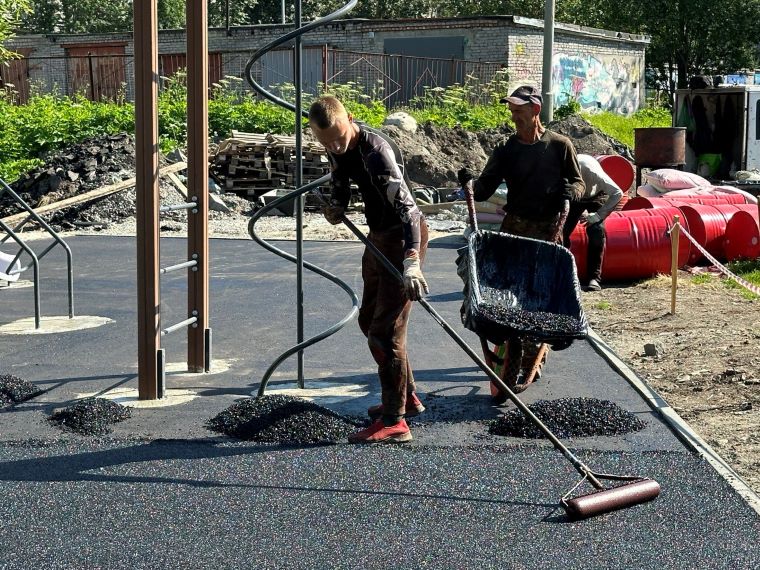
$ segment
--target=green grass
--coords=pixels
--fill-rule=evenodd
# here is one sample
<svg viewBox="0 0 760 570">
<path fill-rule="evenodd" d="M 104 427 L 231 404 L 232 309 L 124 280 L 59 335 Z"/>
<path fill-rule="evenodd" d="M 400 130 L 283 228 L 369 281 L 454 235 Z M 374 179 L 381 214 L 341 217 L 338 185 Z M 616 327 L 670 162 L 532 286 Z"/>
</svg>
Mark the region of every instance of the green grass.
<svg viewBox="0 0 760 570">
<path fill-rule="evenodd" d="M 760 259 L 758 260 L 751 260 L 735 262 L 728 264 L 728 268 L 736 274 L 754 285 L 760 286 Z M 726 286 L 731 289 L 739 289 L 742 296 L 749 300 L 756 300 L 760 298 L 759 296 L 751 292 L 741 285 L 732 279 L 725 279 Z"/>
<path fill-rule="evenodd" d="M 0 95 L 0 177 L 10 182 L 42 163 L 41 158 L 45 152 L 60 149 L 94 136 L 134 131 L 134 105 L 123 101 L 109 102 L 91 102 L 80 96 L 70 97 L 54 94 L 34 94 L 27 105 L 13 105 L 9 99 Z M 497 101 L 508 92 L 509 78 L 506 70 L 500 70 L 491 81 L 483 83 L 473 76 L 467 76 L 463 84 L 456 84 L 445 88 L 435 87 L 426 89 L 425 93 L 403 108 L 385 110 L 381 85 L 366 93 L 358 83 L 329 86 L 329 92 L 339 97 L 355 117 L 375 127 L 380 126 L 388 113 L 404 109 L 420 123 L 430 122 L 436 125 L 450 127 L 458 126 L 471 131 L 497 128 L 505 124 L 514 127 L 507 107 Z M 292 112 L 267 101 L 258 100 L 241 91 L 239 78 L 227 77 L 215 85 L 213 96 L 209 102 L 209 133 L 214 138 L 226 138 L 235 130 L 281 134 L 293 134 L 296 123 Z M 160 147 L 163 152 L 187 145 L 185 73 L 177 73 L 159 96 L 158 108 Z M 586 120 L 606 134 L 633 148 L 634 128 L 671 125 L 670 112 L 666 109 L 647 107 L 628 117 L 608 112 L 582 115 Z M 278 86 L 280 96 L 286 100 L 293 100 L 294 88 L 287 85 Z M 557 109 L 558 114 L 573 112 L 577 107 L 570 105 Z M 304 107 L 308 106 L 317 95 L 304 94 Z"/>
<path fill-rule="evenodd" d="M 695 285 L 701 285 L 711 283 L 713 279 L 712 275 L 705 273 L 701 274 L 695 275 L 691 277 L 690 282 Z"/>
<path fill-rule="evenodd" d="M 613 305 L 610 302 L 606 301 L 599 301 L 593 305 L 593 308 L 604 311 L 611 310 L 613 309 Z"/>
<path fill-rule="evenodd" d="M 651 107 L 646 107 L 629 116 L 625 116 L 610 112 L 592 113 L 581 113 L 582 117 L 599 130 L 632 148 L 634 147 L 634 129 L 648 127 L 668 127 L 672 125 L 672 118 L 669 109 Z"/>
</svg>

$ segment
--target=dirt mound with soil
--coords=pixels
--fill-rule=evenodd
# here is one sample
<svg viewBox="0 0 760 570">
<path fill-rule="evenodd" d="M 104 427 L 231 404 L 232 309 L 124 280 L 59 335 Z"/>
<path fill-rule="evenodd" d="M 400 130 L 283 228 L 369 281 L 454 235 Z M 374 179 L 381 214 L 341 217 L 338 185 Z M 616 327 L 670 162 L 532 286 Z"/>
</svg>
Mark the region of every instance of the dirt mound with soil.
<svg viewBox="0 0 760 570">
<path fill-rule="evenodd" d="M 383 130 L 395 140 L 404 156 L 408 176 L 411 181 L 421 185 L 453 189 L 457 186 L 456 173 L 459 168 L 466 166 L 475 172 L 481 171 L 495 146 L 513 134 L 514 130 L 505 125 L 498 129 L 490 129 L 477 132 L 470 132 L 460 127 L 448 128 L 426 123 L 418 126 L 413 134 L 394 126 L 384 126 Z M 631 151 L 626 145 L 606 135 L 579 116 L 573 115 L 564 119 L 550 123 L 547 128 L 568 137 L 578 153 L 594 155 L 621 155 L 632 161 Z"/>
<path fill-rule="evenodd" d="M 589 123 L 579 115 L 572 115 L 567 118 L 549 123 L 546 128 L 570 138 L 577 153 L 595 156 L 604 155 L 620 155 L 633 162 L 633 156 L 629 147 L 604 133 Z"/>
<path fill-rule="evenodd" d="M 9 186 L 31 207 L 36 208 L 106 186 L 134 176 L 135 166 L 135 149 L 132 137 L 126 134 L 120 134 L 95 138 L 71 146 L 43 157 L 45 164 L 31 171 Z M 20 212 L 21 208 L 5 194 L 0 201 L 0 218 Z"/>
<path fill-rule="evenodd" d="M 135 150 L 133 138 L 126 134 L 94 138 L 48 155 L 43 166 L 31 171 L 11 186 L 29 204 L 35 208 L 94 190 L 135 176 Z M 458 127 L 448 128 L 427 123 L 417 126 L 416 132 L 410 133 L 395 126 L 382 127 L 397 143 L 404 157 L 408 176 L 416 184 L 441 188 L 457 188 L 456 173 L 463 165 L 476 172 L 481 171 L 495 146 L 515 132 L 507 126 L 475 132 Z M 135 218 L 135 189 L 131 188 L 93 202 L 82 203 L 50 214 L 49 221 L 55 230 L 93 228 L 97 230 Z M 595 155 L 620 154 L 630 157 L 630 150 L 621 143 L 605 135 L 578 116 L 573 116 L 552 123 L 547 127 L 569 137 L 579 152 Z M 249 215 L 251 209 L 249 200 L 234 194 L 225 194 L 221 197 L 235 215 Z M 180 210 L 162 216 L 162 230 L 170 231 L 183 229 L 186 214 Z M 185 201 L 172 185 L 161 178 L 161 204 L 170 205 Z M 17 213 L 21 210 L 5 196 L 0 201 L 0 218 Z M 210 218 L 216 219 L 231 215 L 211 211 Z"/>
</svg>

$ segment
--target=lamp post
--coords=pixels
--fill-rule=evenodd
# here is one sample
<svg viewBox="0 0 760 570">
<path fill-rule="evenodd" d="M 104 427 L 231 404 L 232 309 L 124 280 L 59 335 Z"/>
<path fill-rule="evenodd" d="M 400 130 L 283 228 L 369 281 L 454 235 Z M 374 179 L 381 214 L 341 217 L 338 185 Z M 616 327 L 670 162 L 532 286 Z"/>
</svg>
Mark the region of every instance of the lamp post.
<svg viewBox="0 0 760 570">
<path fill-rule="evenodd" d="M 555 0 L 545 0 L 544 34 L 543 49 L 542 86 L 543 104 L 541 112 L 541 119 L 544 124 L 551 122 L 553 118 L 553 107 L 552 70 L 552 63 L 554 39 L 554 28 Z"/>
</svg>

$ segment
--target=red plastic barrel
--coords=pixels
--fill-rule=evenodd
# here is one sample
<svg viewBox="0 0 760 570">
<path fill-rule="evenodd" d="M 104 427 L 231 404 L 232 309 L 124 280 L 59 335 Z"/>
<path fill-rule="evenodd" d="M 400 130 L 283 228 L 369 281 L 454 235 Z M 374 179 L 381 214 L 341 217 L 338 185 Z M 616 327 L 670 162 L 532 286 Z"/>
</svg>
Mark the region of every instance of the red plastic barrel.
<svg viewBox="0 0 760 570">
<path fill-rule="evenodd" d="M 604 171 L 618 186 L 625 194 L 630 189 L 635 177 L 635 173 L 633 164 L 623 157 L 618 155 L 599 155 L 595 157 L 602 167 Z"/>
<path fill-rule="evenodd" d="M 714 205 L 696 204 L 679 207 L 688 223 L 688 230 L 698 243 L 719 260 L 725 259 L 725 254 L 723 241 L 728 222 L 735 213 L 741 211 L 752 211 L 757 212 L 757 206 L 746 204 L 718 204 Z M 704 257 L 695 247 L 689 260 L 690 265 L 703 261 Z"/>
<path fill-rule="evenodd" d="M 726 258 L 729 261 L 740 259 L 755 259 L 760 257 L 760 226 L 758 223 L 758 212 L 756 208 L 753 208 L 754 211 L 746 210 L 739 211 L 734 214 L 728 222 L 726 227 L 723 245 Z"/>
<path fill-rule="evenodd" d="M 585 282 L 587 278 L 587 249 L 588 241 L 585 226 L 581 224 L 577 224 L 570 236 L 570 250 L 574 257 L 577 269 L 577 273 L 580 281 Z"/>
</svg>

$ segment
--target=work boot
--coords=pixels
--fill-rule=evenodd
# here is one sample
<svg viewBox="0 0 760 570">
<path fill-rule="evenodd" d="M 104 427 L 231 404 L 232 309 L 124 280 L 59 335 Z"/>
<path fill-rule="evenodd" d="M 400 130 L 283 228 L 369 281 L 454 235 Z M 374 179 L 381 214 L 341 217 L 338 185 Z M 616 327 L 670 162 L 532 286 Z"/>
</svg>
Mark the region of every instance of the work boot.
<svg viewBox="0 0 760 570">
<path fill-rule="evenodd" d="M 402 418 L 395 424 L 391 426 L 385 426 L 382 420 L 379 419 L 373 422 L 369 427 L 348 436 L 349 443 L 401 443 L 410 441 L 413 439 L 409 428 L 404 419 Z"/>
<path fill-rule="evenodd" d="M 596 279 L 591 279 L 588 284 L 586 288 L 586 291 L 599 291 L 601 290 L 601 286 L 598 280 Z"/>
<path fill-rule="evenodd" d="M 409 418 L 417 416 L 425 411 L 426 409 L 414 391 L 407 395 L 404 417 Z M 367 411 L 370 418 L 374 420 L 382 416 L 383 414 L 383 404 L 380 404 L 369 407 Z"/>
</svg>

